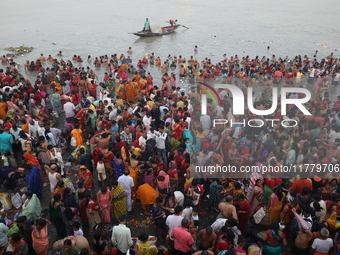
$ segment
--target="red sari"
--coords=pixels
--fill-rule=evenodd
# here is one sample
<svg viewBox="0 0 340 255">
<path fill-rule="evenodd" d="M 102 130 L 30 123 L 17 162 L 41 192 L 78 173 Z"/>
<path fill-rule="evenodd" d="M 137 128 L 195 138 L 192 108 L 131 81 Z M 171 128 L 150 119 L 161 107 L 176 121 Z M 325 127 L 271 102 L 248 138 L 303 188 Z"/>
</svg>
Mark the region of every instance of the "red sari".
<svg viewBox="0 0 340 255">
<path fill-rule="evenodd" d="M 92 158 L 94 162 L 94 163 L 96 167 L 99 160 L 99 154 L 102 154 L 103 153 L 102 150 L 97 147 L 95 148 L 94 149 L 92 153 Z"/>
<path fill-rule="evenodd" d="M 242 203 L 238 202 L 239 207 L 239 211 L 244 211 L 244 213 L 238 213 L 239 223 L 238 227 L 243 235 L 245 235 L 245 233 L 248 227 L 248 219 L 251 211 L 250 202 L 247 200 L 246 200 Z"/>
<path fill-rule="evenodd" d="M 97 84 L 89 84 L 88 87 L 88 89 L 91 95 L 95 98 L 97 98 Z"/>
<path fill-rule="evenodd" d="M 172 133 L 172 137 L 177 140 L 179 141 L 181 139 L 183 130 L 181 125 L 177 123 L 174 123 L 173 126 Z"/>
<path fill-rule="evenodd" d="M 78 176 L 78 180 L 84 181 L 85 182 L 86 177 L 89 176 L 90 176 L 90 181 L 85 184 L 84 183 L 84 188 L 87 189 L 92 190 L 93 182 L 93 178 L 91 173 L 87 168 L 84 174 L 82 174 L 82 171 L 79 171 Z"/>
</svg>

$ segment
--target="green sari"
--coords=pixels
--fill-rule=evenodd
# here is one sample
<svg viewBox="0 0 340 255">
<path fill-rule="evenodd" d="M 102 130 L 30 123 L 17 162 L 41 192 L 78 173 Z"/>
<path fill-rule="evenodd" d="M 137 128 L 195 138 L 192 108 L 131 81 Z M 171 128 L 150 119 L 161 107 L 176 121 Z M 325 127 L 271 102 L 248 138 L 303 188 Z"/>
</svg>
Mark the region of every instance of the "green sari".
<svg viewBox="0 0 340 255">
<path fill-rule="evenodd" d="M 36 195 L 34 193 L 31 199 L 26 206 L 27 199 L 25 202 L 22 207 L 22 216 L 26 216 L 28 220 L 34 220 L 38 217 L 40 217 L 41 211 L 41 205 L 40 201 Z"/>
<path fill-rule="evenodd" d="M 50 217 L 51 221 L 54 225 L 56 227 L 57 235 L 61 238 L 67 237 L 66 236 L 66 228 L 61 216 L 61 209 L 64 205 L 63 204 L 59 204 L 55 209 L 50 203 Z"/>
</svg>

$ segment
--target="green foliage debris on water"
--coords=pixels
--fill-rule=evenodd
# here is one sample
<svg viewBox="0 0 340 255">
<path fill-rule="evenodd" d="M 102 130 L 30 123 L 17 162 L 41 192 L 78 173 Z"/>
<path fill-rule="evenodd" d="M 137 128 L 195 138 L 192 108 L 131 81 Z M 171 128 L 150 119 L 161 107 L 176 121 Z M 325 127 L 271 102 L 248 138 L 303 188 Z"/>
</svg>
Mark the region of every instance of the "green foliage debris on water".
<svg viewBox="0 0 340 255">
<path fill-rule="evenodd" d="M 33 47 L 28 47 L 30 46 L 21 45 L 23 46 L 15 47 L 8 47 L 4 48 L 5 50 L 13 52 L 14 53 L 8 53 L 7 56 L 12 57 L 18 56 L 19 55 L 23 55 L 29 53 L 33 51 Z"/>
</svg>

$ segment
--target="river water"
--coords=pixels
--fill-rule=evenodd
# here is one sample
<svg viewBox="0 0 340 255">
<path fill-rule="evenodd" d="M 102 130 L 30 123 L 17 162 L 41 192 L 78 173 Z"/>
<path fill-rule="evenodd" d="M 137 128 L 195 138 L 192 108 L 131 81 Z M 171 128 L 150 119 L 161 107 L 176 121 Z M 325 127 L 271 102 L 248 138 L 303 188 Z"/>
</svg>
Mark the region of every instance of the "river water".
<svg viewBox="0 0 340 255">
<path fill-rule="evenodd" d="M 132 0 L 128 1 L 98 0 L 41 1 L 35 0 L 26 1 L 16 0 L 2 1 L 2 21 L 0 25 L 0 54 L 8 53 L 2 49 L 5 47 L 25 45 L 34 47 L 34 51 L 22 57 L 18 57 L 14 60 L 22 65 L 25 60 L 36 60 L 41 53 L 55 57 L 59 50 L 63 51 L 63 60 L 71 59 L 74 54 L 81 55 L 84 61 L 82 65 L 87 66 L 86 59 L 89 54 L 93 57 L 108 54 L 119 53 L 125 53 L 130 45 L 133 51 L 132 58 L 134 64 L 146 54 L 153 52 L 163 60 L 170 54 L 174 56 L 182 55 L 188 60 L 194 53 L 193 49 L 196 44 L 199 50 L 195 57 L 200 60 L 206 57 L 212 58 L 213 64 L 221 60 L 224 53 L 230 56 L 236 54 L 240 57 L 248 55 L 252 57 L 265 55 L 269 57 L 274 54 L 278 57 L 301 55 L 314 56 L 315 49 L 319 51 L 318 57 L 323 58 L 333 52 L 337 58 L 340 52 L 340 35 L 338 26 L 340 5 L 337 0 L 325 0 L 321 2 L 314 0 L 287 0 L 283 1 L 263 0 L 240 0 L 236 1 L 226 0 L 216 0 L 212 1 L 200 0 L 184 0 L 180 1 L 170 0 L 150 0 L 146 1 Z M 141 38 L 127 33 L 142 29 L 146 16 L 151 24 L 165 26 L 170 18 L 178 19 L 178 23 L 183 24 L 190 29 L 181 27 L 174 33 L 163 37 Z M 155 67 L 146 68 L 157 78 L 161 75 L 159 68 Z M 98 70 L 99 78 L 103 77 L 104 69 Z M 266 50 L 269 45 L 271 50 Z"/>
</svg>

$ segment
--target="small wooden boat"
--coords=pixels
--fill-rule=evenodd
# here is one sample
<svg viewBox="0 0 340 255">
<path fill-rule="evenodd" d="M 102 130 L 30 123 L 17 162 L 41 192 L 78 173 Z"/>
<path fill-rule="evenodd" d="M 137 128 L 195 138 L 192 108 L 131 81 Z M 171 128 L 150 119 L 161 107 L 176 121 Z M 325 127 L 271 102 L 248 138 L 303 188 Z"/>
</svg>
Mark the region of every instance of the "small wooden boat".
<svg viewBox="0 0 340 255">
<path fill-rule="evenodd" d="M 157 33 L 153 33 L 151 30 L 151 33 L 142 31 L 134 32 L 132 34 L 142 37 L 146 37 L 161 36 L 169 34 L 174 32 L 177 28 L 181 26 L 182 25 L 176 24 L 175 26 L 171 27 L 172 26 L 161 27 L 162 32 Z"/>
</svg>

